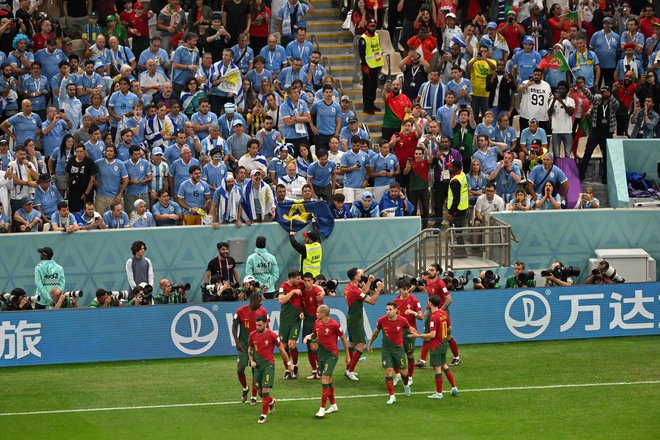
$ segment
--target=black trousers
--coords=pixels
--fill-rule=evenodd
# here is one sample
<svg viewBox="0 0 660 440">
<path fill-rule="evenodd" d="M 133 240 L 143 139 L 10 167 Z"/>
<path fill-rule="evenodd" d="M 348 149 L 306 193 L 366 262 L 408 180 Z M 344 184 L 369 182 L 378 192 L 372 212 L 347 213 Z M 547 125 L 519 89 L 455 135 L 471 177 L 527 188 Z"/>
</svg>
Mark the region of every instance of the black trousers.
<svg viewBox="0 0 660 440">
<path fill-rule="evenodd" d="M 418 204 L 421 205 L 421 211 L 420 215 L 422 219 L 422 228 L 426 228 L 428 224 L 429 210 L 429 193 L 427 188 L 419 190 L 408 190 L 408 196 L 409 202 L 413 205 L 414 209 L 412 215 L 418 214 Z"/>
<path fill-rule="evenodd" d="M 612 86 L 614 82 L 614 73 L 616 69 L 614 68 L 602 68 L 601 66 L 601 77 L 603 80 L 606 86 L 612 87 Z"/>
<path fill-rule="evenodd" d="M 447 199 L 448 192 L 449 188 L 449 182 L 434 181 L 432 190 L 434 206 L 434 215 L 437 222 L 441 222 L 443 217 L 444 206 Z"/>
<path fill-rule="evenodd" d="M 603 157 L 603 165 L 601 168 L 601 172 L 603 183 L 607 182 L 606 152 L 606 143 L 607 139 L 612 138 L 612 133 L 605 130 L 593 129 L 589 134 L 583 157 L 580 166 L 579 172 L 581 180 L 585 178 L 586 173 L 591 157 L 596 146 L 600 146 Z"/>
<path fill-rule="evenodd" d="M 363 106 L 364 110 L 373 110 L 375 101 L 378 84 L 378 79 L 380 71 L 380 68 L 370 68 L 367 74 L 363 70 L 363 87 L 362 91 L 363 99 Z"/>
</svg>

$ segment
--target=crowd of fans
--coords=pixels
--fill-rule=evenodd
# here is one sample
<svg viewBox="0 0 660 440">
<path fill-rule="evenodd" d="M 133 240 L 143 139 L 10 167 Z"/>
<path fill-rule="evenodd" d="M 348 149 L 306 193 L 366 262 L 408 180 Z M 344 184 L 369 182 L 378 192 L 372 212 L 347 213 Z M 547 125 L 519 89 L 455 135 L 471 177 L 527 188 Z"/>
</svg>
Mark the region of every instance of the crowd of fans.
<svg viewBox="0 0 660 440">
<path fill-rule="evenodd" d="M 648 139 L 657 136 L 660 97 L 657 74 L 660 63 L 660 24 L 652 3 L 615 0 L 547 3 L 540 0 L 458 1 L 401 0 L 385 9 L 381 2 L 357 0 L 350 12 L 357 41 L 371 19 L 388 29 L 395 47 L 403 47 L 402 78 L 384 82 L 382 95 L 384 100 L 383 138 L 377 151 L 371 148 L 368 134 L 359 125 L 350 97 L 341 93 L 321 62 L 321 52 L 307 38 L 307 20 L 314 19 L 311 2 L 247 0 L 218 2 L 173 0 L 142 2 L 22 0 L 0 4 L 0 128 L 6 136 L 0 142 L 0 232 L 67 231 L 113 228 L 259 222 L 273 219 L 278 202 L 321 199 L 330 204 L 336 218 L 416 215 L 441 221 L 450 181 L 446 163 L 461 163 L 468 181 L 471 204 L 501 210 L 560 209 L 568 191 L 567 177 L 553 162 L 558 156 L 573 157 L 580 137 L 589 136 L 579 172 L 584 178 L 593 149 L 615 133 Z M 575 208 L 595 208 L 601 204 L 587 187 Z"/>
</svg>

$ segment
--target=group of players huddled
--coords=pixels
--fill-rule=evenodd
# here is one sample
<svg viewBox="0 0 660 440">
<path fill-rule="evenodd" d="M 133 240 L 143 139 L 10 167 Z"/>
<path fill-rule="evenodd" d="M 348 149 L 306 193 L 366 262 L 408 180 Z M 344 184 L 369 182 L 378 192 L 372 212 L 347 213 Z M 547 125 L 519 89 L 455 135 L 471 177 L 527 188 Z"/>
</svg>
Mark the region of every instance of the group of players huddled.
<svg viewBox="0 0 660 440">
<path fill-rule="evenodd" d="M 381 332 L 383 333 L 381 354 L 390 405 L 396 402 L 394 388 L 400 380 L 403 384 L 406 396 L 410 396 L 413 382 L 415 337 L 423 339 L 421 358 L 417 365 L 424 369 L 428 352 L 435 376 L 436 392 L 427 397 L 431 399 L 442 399 L 443 373 L 451 384 L 451 396 L 457 396 L 459 392 L 446 359 L 447 347 L 451 347 L 454 357 L 451 365 L 459 365 L 457 342 L 451 337 L 451 322 L 447 311 L 452 299 L 441 276 L 442 268 L 433 263 L 423 275 L 424 284 L 403 276 L 397 281 L 398 296 L 386 304 L 386 314 L 379 319 L 368 343 L 364 328 L 363 303 L 375 305 L 384 285 L 372 275 L 366 276 L 362 269 L 352 268 L 347 271 L 349 282 L 344 292 L 348 308 L 347 323 L 348 341 L 339 323 L 330 317 L 330 308 L 324 304 L 324 289 L 315 284 L 312 273 L 289 272 L 287 280 L 280 285 L 278 299 L 281 306 L 279 328 L 279 335 L 270 329 L 268 313 L 262 306 L 263 297 L 256 292 L 249 299 L 249 304 L 238 308 L 234 316 L 232 332 L 238 353 L 237 375 L 242 387 L 242 402 L 246 402 L 250 391 L 245 372 L 246 367 L 250 366 L 253 374 L 250 405 L 257 405 L 257 393 L 262 397 L 262 410 L 257 423 L 265 423 L 278 401 L 269 394 L 274 382 L 275 367 L 274 350 L 279 349 L 285 369 L 284 379 L 298 379 L 298 351 L 296 345 L 302 325 L 303 341 L 306 345 L 312 373 L 307 379 L 321 379 L 322 387 L 321 407 L 314 416 L 321 418 L 339 410 L 335 400 L 332 378 L 339 357 L 338 338 L 346 350 L 345 375 L 349 380 L 359 381 L 355 369 L 365 350 L 372 351 L 372 346 Z M 410 293 L 414 289 L 429 293 L 424 314 L 419 300 Z M 424 333 L 418 331 L 416 321 L 424 319 Z"/>
</svg>

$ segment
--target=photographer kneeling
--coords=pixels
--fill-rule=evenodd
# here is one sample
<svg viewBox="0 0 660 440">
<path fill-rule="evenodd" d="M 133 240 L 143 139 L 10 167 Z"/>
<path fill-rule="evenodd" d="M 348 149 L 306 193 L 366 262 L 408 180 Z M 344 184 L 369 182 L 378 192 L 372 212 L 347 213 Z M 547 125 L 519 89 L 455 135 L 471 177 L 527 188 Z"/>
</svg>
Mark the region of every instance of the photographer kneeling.
<svg viewBox="0 0 660 440">
<path fill-rule="evenodd" d="M 514 275 L 508 277 L 506 281 L 505 288 L 513 288 L 532 287 L 536 287 L 535 275 L 533 271 L 525 271 L 525 263 L 517 260 L 514 264 Z"/>
<path fill-rule="evenodd" d="M 572 277 L 580 275 L 580 269 L 572 266 L 564 267 L 563 262 L 557 261 L 553 262 L 549 270 L 541 271 L 541 276 L 546 278 L 545 286 L 558 286 L 565 287 L 572 286 L 574 282 Z"/>
<path fill-rule="evenodd" d="M 499 275 L 490 270 L 485 271 L 481 271 L 479 277 L 473 279 L 473 290 L 482 290 L 499 289 L 501 288 L 498 283 L 500 279 Z"/>
<path fill-rule="evenodd" d="M 130 294 L 131 299 L 130 299 L 127 306 L 140 306 L 151 305 L 155 304 L 153 296 L 153 287 L 150 285 L 143 282 L 133 288 Z"/>
<path fill-rule="evenodd" d="M 618 275 L 616 271 L 608 262 L 603 260 L 604 261 L 599 262 L 598 267 L 592 270 L 590 276 L 586 279 L 585 284 L 613 284 L 624 283 L 625 279 Z"/>
<path fill-rule="evenodd" d="M 170 304 L 187 303 L 186 291 L 190 289 L 190 284 L 173 284 L 167 279 L 162 279 L 159 284 L 161 291 L 159 295 L 154 296 L 153 300 L 155 304 Z"/>
<path fill-rule="evenodd" d="M 103 308 L 114 307 L 119 306 L 119 302 L 112 298 L 112 292 L 104 289 L 97 289 L 95 296 L 95 299 L 90 302 L 89 307 L 92 308 Z"/>
</svg>

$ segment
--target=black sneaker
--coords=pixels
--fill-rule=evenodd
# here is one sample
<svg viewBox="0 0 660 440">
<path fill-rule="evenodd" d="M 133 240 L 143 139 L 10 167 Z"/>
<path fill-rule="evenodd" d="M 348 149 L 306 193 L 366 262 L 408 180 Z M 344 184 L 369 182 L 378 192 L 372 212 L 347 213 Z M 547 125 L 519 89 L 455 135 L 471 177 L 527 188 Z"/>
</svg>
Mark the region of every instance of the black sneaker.
<svg viewBox="0 0 660 440">
<path fill-rule="evenodd" d="M 288 380 L 292 379 L 292 377 L 291 372 L 290 372 L 287 370 L 284 375 L 283 380 Z"/>
<path fill-rule="evenodd" d="M 297 379 L 298 377 L 298 366 L 296 365 L 294 365 L 294 369 L 292 375 L 292 379 Z"/>
<path fill-rule="evenodd" d="M 248 395 L 249 389 L 245 389 L 242 391 L 242 395 L 241 402 L 244 403 L 246 402 Z"/>
<path fill-rule="evenodd" d="M 451 361 L 450 366 L 458 366 L 460 363 L 461 362 L 460 357 L 456 357 Z"/>
</svg>

